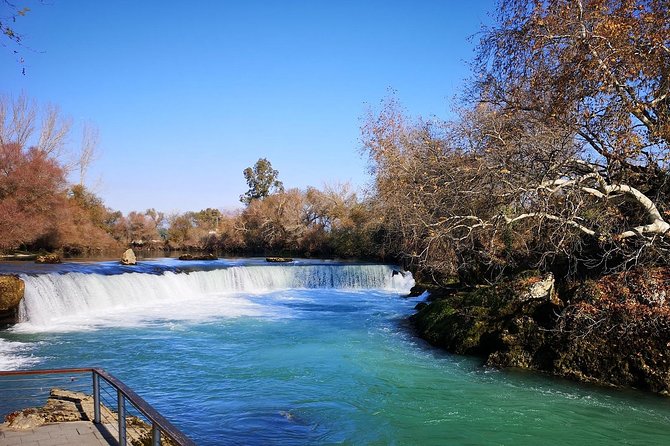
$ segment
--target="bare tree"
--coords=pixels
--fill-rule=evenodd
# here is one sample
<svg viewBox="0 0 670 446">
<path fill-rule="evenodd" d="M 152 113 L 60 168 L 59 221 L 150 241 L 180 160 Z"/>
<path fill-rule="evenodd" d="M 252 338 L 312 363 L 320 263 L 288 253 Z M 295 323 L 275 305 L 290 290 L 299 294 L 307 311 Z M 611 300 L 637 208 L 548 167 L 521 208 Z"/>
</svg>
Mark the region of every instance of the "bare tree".
<svg viewBox="0 0 670 446">
<path fill-rule="evenodd" d="M 84 184 L 86 175 L 91 164 L 97 156 L 99 139 L 99 133 L 97 128 L 89 124 L 86 124 L 83 129 L 82 137 L 81 150 L 79 154 L 79 158 L 77 162 L 77 166 L 79 171 L 79 183 L 83 185 Z"/>
<path fill-rule="evenodd" d="M 559 261 L 577 267 L 621 268 L 636 263 L 667 262 L 670 255 L 669 199 L 670 195 L 670 95 L 670 19 L 666 1 L 505 0 L 501 2 L 498 24 L 484 33 L 477 62 L 478 72 L 468 107 L 459 121 L 451 123 L 411 122 L 391 99 L 378 115 L 370 115 L 363 129 L 363 142 L 371 160 L 386 226 L 390 229 L 391 241 L 405 257 L 443 274 L 478 268 L 494 271 Z"/>
<path fill-rule="evenodd" d="M 71 118 L 64 116 L 59 107 L 51 104 L 41 108 L 22 92 L 18 97 L 14 99 L 6 95 L 0 96 L 0 145 L 16 144 L 24 150 L 34 147 L 48 157 L 58 160 L 68 173 L 75 169 L 79 171 L 80 184 L 83 184 L 87 172 L 98 153 L 99 133 L 96 127 L 88 123 L 83 125 L 81 147 L 76 151 L 68 145 L 72 127 L 72 122 Z"/>
<path fill-rule="evenodd" d="M 608 164 L 610 174 L 625 177 L 625 173 L 642 172 L 652 176 L 654 169 L 668 167 L 670 76 L 667 69 L 670 58 L 670 9 L 665 1 L 645 0 L 615 1 L 572 0 L 568 1 L 549 0 L 537 2 L 525 0 L 503 0 L 500 4 L 498 25 L 485 33 L 480 45 L 478 90 L 482 99 L 505 109 L 539 115 L 547 122 L 557 121 L 569 126 L 591 151 Z"/>
<path fill-rule="evenodd" d="M 433 274 L 437 279 L 456 274 L 493 278 L 506 270 L 555 263 L 574 272 L 579 266 L 616 268 L 638 262 L 659 262 L 668 257 L 668 224 L 662 208 L 633 185 L 612 182 L 604 166 L 588 159 L 584 148 L 569 129 L 482 107 L 464 114 L 460 122 L 439 125 L 392 118 L 397 111 L 385 109 L 364 128 L 364 142 L 371 156 L 376 174 L 376 191 L 380 212 L 387 230 L 389 247 Z"/>
<path fill-rule="evenodd" d="M 4 95 L 0 99 L 0 144 L 6 144 L 15 143 L 22 147 L 26 146 L 35 129 L 35 124 L 37 113 L 37 105 L 32 101 L 22 92 L 15 100 Z"/>
<path fill-rule="evenodd" d="M 62 151 L 65 145 L 72 126 L 72 120 L 63 116 L 58 106 L 52 105 L 48 105 L 42 114 L 39 138 L 37 146 L 48 155 L 58 158 L 62 157 Z"/>
<path fill-rule="evenodd" d="M 548 128 L 558 129 L 569 148 L 564 157 L 534 183 L 534 194 L 546 203 L 552 200 L 561 203 L 563 212 L 529 212 L 508 216 L 505 221 L 517 222 L 523 219 L 541 219 L 553 224 L 567 225 L 587 236 L 602 240 L 607 239 L 630 260 L 637 260 L 642 250 L 667 252 L 669 233 L 667 200 L 670 195 L 669 167 L 670 159 L 670 9 L 665 1 L 645 0 L 616 1 L 554 0 L 535 2 L 524 0 L 503 0 L 500 5 L 498 25 L 485 33 L 480 46 L 478 95 L 498 115 L 512 116 L 517 120 L 538 123 L 537 128 L 546 133 Z M 593 225 L 582 211 L 597 205 L 610 217 L 606 223 L 600 219 Z M 566 208 L 575 210 L 569 215 L 565 215 Z"/>
</svg>

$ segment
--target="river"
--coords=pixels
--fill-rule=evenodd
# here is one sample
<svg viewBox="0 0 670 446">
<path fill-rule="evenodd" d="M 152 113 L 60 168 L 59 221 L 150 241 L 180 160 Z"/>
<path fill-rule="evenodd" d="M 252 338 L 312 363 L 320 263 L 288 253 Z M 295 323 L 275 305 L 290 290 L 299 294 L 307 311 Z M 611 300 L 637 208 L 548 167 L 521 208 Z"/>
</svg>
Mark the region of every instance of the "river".
<svg viewBox="0 0 670 446">
<path fill-rule="evenodd" d="M 1 263 L 0 272 L 22 272 L 27 287 L 19 324 L 0 333 L 0 369 L 19 369 L 100 366 L 121 379 L 200 445 L 282 445 L 403 445 L 670 444 L 670 399 L 631 390 L 615 390 L 583 385 L 530 372 L 502 371 L 483 367 L 478 359 L 446 354 L 417 339 L 406 322 L 420 298 L 404 298 L 413 282 L 410 274 L 394 274 L 392 266 L 302 260 L 290 265 L 269 265 L 258 259 L 222 260 L 211 262 L 183 262 L 173 259 L 154 259 L 133 268 L 110 262 L 89 262 L 42 266 L 16 263 Z"/>
</svg>

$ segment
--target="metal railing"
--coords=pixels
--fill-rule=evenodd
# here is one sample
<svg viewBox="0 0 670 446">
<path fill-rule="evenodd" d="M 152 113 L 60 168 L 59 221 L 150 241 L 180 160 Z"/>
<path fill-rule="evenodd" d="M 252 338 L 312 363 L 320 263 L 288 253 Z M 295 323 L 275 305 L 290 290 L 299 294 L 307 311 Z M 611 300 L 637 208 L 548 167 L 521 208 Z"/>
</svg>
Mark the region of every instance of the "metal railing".
<svg viewBox="0 0 670 446">
<path fill-rule="evenodd" d="M 91 421 L 115 437 L 120 446 L 133 445 L 169 445 L 190 446 L 196 444 L 175 427 L 142 398 L 122 382 L 101 368 L 73 368 L 63 369 L 16 371 L 0 371 L 0 415 L 5 416 L 4 411 L 27 409 L 26 404 L 52 393 L 52 387 L 56 384 L 70 391 L 89 391 L 92 395 L 93 415 Z M 91 418 L 81 409 L 84 419 Z"/>
</svg>

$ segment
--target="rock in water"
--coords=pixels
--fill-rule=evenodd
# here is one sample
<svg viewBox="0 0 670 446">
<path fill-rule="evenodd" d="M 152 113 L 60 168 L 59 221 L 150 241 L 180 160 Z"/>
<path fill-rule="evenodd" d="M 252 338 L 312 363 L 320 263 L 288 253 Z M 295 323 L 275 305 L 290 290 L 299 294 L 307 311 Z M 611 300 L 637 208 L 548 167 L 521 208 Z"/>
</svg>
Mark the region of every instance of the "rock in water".
<svg viewBox="0 0 670 446">
<path fill-rule="evenodd" d="M 489 365 L 547 369 L 550 365 L 553 345 L 549 341 L 553 332 L 547 330 L 555 320 L 562 304 L 554 290 L 554 276 L 549 273 L 542 275 L 534 271 L 529 271 L 492 286 L 485 286 L 449 294 L 422 307 L 411 319 L 420 336 L 432 344 L 443 347 L 452 352 L 460 354 L 473 354 L 485 356 Z"/>
<path fill-rule="evenodd" d="M 35 263 L 44 264 L 59 264 L 63 262 L 58 254 L 47 254 L 45 255 L 41 255 L 36 258 Z"/>
<path fill-rule="evenodd" d="M 0 324 L 7 323 L 15 323 L 17 317 L 19 304 L 24 295 L 25 285 L 23 281 L 17 276 L 0 276 Z"/>
<path fill-rule="evenodd" d="M 24 297 L 25 286 L 24 282 L 17 276 L 0 276 L 0 311 L 5 311 L 17 307 L 20 301 Z"/>
<path fill-rule="evenodd" d="M 619 386 L 629 386 L 670 396 L 670 362 L 667 357 L 670 344 L 670 304 L 666 301 L 670 291 L 670 267 L 638 268 L 637 269 L 586 280 L 569 290 L 564 290 L 562 299 L 557 295 L 554 275 L 526 272 L 494 285 L 453 293 L 420 308 L 411 320 L 422 338 L 455 353 L 484 355 L 488 365 L 504 367 L 521 367 L 546 371 L 557 375 L 587 382 Z"/>
<path fill-rule="evenodd" d="M 214 254 L 208 253 L 209 254 L 196 255 L 188 254 L 184 254 L 178 257 L 179 260 L 186 261 L 191 261 L 212 260 L 218 260 L 218 258 Z"/>
<path fill-rule="evenodd" d="M 121 264 L 126 265 L 136 265 L 136 257 L 134 251 L 131 249 L 127 249 L 123 254 L 121 260 Z"/>
</svg>

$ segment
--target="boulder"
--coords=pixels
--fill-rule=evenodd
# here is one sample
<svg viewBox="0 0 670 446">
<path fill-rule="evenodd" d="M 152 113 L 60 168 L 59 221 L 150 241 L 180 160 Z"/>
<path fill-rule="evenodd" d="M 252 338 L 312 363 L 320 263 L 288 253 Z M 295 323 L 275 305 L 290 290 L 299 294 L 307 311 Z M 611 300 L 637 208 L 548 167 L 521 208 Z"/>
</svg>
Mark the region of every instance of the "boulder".
<svg viewBox="0 0 670 446">
<path fill-rule="evenodd" d="M 35 263 L 42 264 L 58 264 L 62 263 L 61 257 L 57 254 L 47 254 L 45 255 L 41 255 L 36 257 Z"/>
<path fill-rule="evenodd" d="M 18 309 L 20 302 L 24 295 L 25 289 L 25 285 L 23 281 L 16 276 L 0 276 L 0 324 L 10 324 L 15 323 L 18 315 Z"/>
<path fill-rule="evenodd" d="M 121 264 L 126 265 L 136 265 L 136 257 L 134 251 L 131 249 L 127 249 L 123 254 L 121 260 Z"/>
<path fill-rule="evenodd" d="M 555 288 L 555 280 L 554 275 L 550 272 L 543 275 L 538 276 L 531 280 L 527 290 L 518 294 L 517 297 L 520 302 L 538 301 L 548 301 L 555 305 L 560 306 L 561 302 L 558 297 Z M 532 280 L 537 280 L 533 284 Z"/>
<path fill-rule="evenodd" d="M 17 276 L 0 276 L 0 312 L 11 310 L 17 307 L 24 295 L 25 289 L 25 283 Z"/>
<path fill-rule="evenodd" d="M 423 286 L 419 284 L 415 284 L 410 290 L 410 291 L 407 297 L 417 297 L 421 295 L 428 290 Z"/>
<path fill-rule="evenodd" d="M 554 275 L 550 272 L 543 276 L 536 282 L 532 284 L 529 288 L 528 292 L 521 296 L 524 300 L 537 299 L 547 299 L 551 300 L 551 294 L 553 291 L 555 282 Z"/>
</svg>

